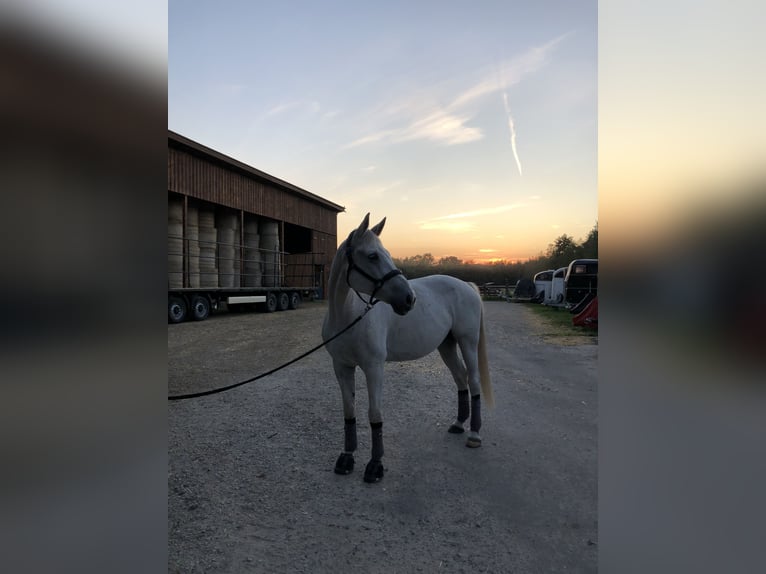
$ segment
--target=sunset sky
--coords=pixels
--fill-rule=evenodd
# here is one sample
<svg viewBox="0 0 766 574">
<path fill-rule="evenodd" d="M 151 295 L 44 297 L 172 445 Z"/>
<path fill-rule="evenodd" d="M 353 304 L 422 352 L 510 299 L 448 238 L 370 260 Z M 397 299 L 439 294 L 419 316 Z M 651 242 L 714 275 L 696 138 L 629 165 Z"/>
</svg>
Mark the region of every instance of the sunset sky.
<svg viewBox="0 0 766 574">
<path fill-rule="evenodd" d="M 355 3 L 351 2 L 171 2 L 168 6 L 168 128 L 346 207 L 338 218 L 339 242 L 370 212 L 373 221 L 388 217 L 383 242 L 397 258 L 429 252 L 438 257 L 453 255 L 465 260 L 524 259 L 538 254 L 563 232 L 581 240 L 597 221 L 597 2 L 545 1 Z"/>
</svg>

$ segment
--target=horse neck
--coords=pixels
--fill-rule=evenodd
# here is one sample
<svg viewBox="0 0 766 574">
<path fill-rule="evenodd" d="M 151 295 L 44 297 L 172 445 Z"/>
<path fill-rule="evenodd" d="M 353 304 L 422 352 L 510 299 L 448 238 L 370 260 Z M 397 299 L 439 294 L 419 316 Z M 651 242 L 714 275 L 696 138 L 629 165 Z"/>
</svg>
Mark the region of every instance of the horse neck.
<svg viewBox="0 0 766 574">
<path fill-rule="evenodd" d="M 332 264 L 328 284 L 329 289 L 328 300 L 329 316 L 331 320 L 335 321 L 344 319 L 348 309 L 346 303 L 350 289 L 346 281 L 348 263 L 344 256 L 345 250 L 345 240 L 339 247 Z"/>
</svg>

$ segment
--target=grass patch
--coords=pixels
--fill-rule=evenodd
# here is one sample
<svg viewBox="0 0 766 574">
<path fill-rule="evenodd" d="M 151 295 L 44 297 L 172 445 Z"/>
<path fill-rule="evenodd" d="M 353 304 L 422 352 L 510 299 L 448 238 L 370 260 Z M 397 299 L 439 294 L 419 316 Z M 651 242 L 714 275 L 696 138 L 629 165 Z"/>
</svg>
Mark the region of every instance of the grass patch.
<svg viewBox="0 0 766 574">
<path fill-rule="evenodd" d="M 531 304 L 527 306 L 550 325 L 552 329 L 550 333 L 545 334 L 553 337 L 570 337 L 574 335 L 590 337 L 596 339 L 598 334 L 598 330 L 591 328 L 575 326 L 572 323 L 573 316 L 567 309 L 536 304 Z"/>
</svg>

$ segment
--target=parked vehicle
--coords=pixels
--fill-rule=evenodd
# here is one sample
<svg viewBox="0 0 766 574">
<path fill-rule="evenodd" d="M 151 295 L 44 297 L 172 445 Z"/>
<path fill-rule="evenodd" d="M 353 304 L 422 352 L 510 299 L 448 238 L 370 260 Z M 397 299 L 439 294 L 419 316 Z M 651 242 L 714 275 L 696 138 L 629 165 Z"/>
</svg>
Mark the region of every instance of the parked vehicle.
<svg viewBox="0 0 766 574">
<path fill-rule="evenodd" d="M 573 261 L 568 265 L 564 281 L 565 283 L 565 301 L 569 306 L 578 304 L 589 293 L 597 294 L 598 263 L 598 259 L 578 259 Z"/>
<path fill-rule="evenodd" d="M 568 267 L 561 267 L 554 272 L 551 283 L 550 299 L 544 302 L 545 304 L 554 306 L 559 305 L 563 306 L 565 298 L 565 278 Z"/>
<path fill-rule="evenodd" d="M 533 281 L 536 289 L 536 295 L 543 302 L 550 300 L 551 294 L 551 286 L 554 270 L 547 270 L 536 273 L 533 277 Z"/>
<path fill-rule="evenodd" d="M 174 270 L 168 270 L 168 322 L 179 323 L 189 319 L 197 321 L 206 319 L 212 310 L 218 310 L 224 303 L 227 309 L 258 308 L 267 312 L 281 311 L 298 308 L 304 298 L 313 299 L 317 297 L 322 265 L 317 263 L 323 254 L 307 253 L 299 256 L 275 249 L 268 250 L 237 242 L 204 241 L 169 235 L 168 261 L 175 262 Z"/>
</svg>

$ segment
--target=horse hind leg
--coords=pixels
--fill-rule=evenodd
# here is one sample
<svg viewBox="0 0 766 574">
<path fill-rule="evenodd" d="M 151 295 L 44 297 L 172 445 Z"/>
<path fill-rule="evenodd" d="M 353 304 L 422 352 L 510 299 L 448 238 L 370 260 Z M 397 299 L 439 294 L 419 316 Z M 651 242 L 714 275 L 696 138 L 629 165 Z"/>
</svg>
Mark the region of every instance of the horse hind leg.
<svg viewBox="0 0 766 574">
<path fill-rule="evenodd" d="M 466 364 L 468 385 L 471 394 L 470 407 L 470 429 L 466 441 L 466 446 L 473 448 L 480 447 L 483 442 L 479 433 L 482 424 L 481 415 L 481 389 L 478 350 L 478 341 L 468 338 L 459 340 L 460 350 Z"/>
<path fill-rule="evenodd" d="M 439 353 L 452 375 L 458 389 L 458 409 L 457 418 L 447 430 L 451 433 L 464 433 L 464 424 L 470 415 L 469 395 L 467 379 L 467 371 L 463 363 L 458 354 L 456 341 L 450 334 L 438 348 Z"/>
</svg>

